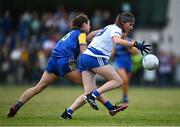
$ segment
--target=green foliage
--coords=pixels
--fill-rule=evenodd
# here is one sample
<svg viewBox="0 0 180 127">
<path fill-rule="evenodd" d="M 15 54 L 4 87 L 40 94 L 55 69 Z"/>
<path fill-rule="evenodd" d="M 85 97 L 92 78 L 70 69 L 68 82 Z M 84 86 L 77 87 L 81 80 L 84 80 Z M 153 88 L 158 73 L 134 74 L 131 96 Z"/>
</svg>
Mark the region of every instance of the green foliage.
<svg viewBox="0 0 180 127">
<path fill-rule="evenodd" d="M 179 99 L 180 93 L 180 89 L 165 89 L 143 88 L 131 88 L 129 93 L 130 101 L 128 109 L 120 113 L 113 117 L 110 116 L 105 108 L 99 103 L 100 109 L 96 111 L 90 108 L 89 105 L 86 105 L 73 114 L 73 120 L 62 120 L 58 118 L 60 113 L 62 113 L 66 107 L 70 106 L 77 96 L 78 97 L 84 90 L 80 87 L 50 87 L 35 97 L 25 105 L 24 105 L 15 118 L 6 118 L 6 113 L 8 112 L 10 105 L 16 102 L 18 98 L 28 87 L 20 87 L 10 86 L 4 87 L 0 86 L 0 126 L 6 125 L 7 126 L 26 126 L 30 125 L 43 126 L 49 125 L 67 126 L 85 126 L 83 125 L 92 126 L 130 126 L 134 125 L 138 126 L 145 125 L 157 126 L 164 125 L 168 126 L 173 125 L 180 126 L 180 103 Z M 106 94 L 106 97 L 114 103 L 119 100 L 122 93 L 120 89 L 112 91 Z"/>
</svg>

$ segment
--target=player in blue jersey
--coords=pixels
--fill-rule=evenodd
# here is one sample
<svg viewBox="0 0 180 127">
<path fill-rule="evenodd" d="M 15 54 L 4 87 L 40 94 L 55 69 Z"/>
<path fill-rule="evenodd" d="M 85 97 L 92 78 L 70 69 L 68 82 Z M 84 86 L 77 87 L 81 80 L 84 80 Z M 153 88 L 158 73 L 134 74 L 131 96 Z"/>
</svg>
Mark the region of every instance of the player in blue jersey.
<svg viewBox="0 0 180 127">
<path fill-rule="evenodd" d="M 72 20 L 72 30 L 68 33 L 61 39 L 59 41 L 55 47 L 52 52 L 52 56 L 49 58 L 47 66 L 40 80 L 37 84 L 37 85 L 26 90 L 22 95 L 16 104 L 11 107 L 7 115 L 7 117 L 13 117 L 22 106 L 24 104 L 37 94 L 39 93 L 52 83 L 59 77 L 64 77 L 65 75 L 70 79 L 76 83 L 82 83 L 81 73 L 76 69 L 76 59 L 79 55 L 81 51 L 82 53 L 86 48 L 86 34 L 89 33 L 90 27 L 90 22 L 87 16 L 82 14 L 80 14 Z M 96 31 L 94 31 L 87 36 L 87 40 L 93 37 L 96 33 Z"/>
<path fill-rule="evenodd" d="M 121 100 L 119 101 L 121 102 L 117 102 L 117 104 L 122 103 L 128 103 L 128 91 L 129 83 L 131 75 L 132 63 L 131 55 L 137 53 L 137 49 L 134 47 L 127 47 L 120 45 L 116 45 L 112 54 L 115 68 L 121 77 L 124 83 L 123 87 L 122 85 L 123 91 L 123 96 Z M 123 38 L 128 40 L 127 35 L 127 33 L 123 33 L 122 38 Z"/>
<path fill-rule="evenodd" d="M 87 46 L 86 44 L 86 40 L 90 40 L 96 35 L 99 30 L 91 32 L 91 33 L 86 36 L 87 33 L 89 33 L 90 27 L 90 22 L 87 16 L 85 15 L 80 15 L 76 17 L 75 17 L 72 22 L 72 30 L 68 33 L 60 40 L 59 41 L 55 47 L 52 52 L 52 56 L 50 57 L 46 68 L 40 80 L 37 85 L 33 87 L 26 90 L 22 95 L 17 103 L 11 107 L 7 115 L 7 117 L 14 117 L 19 109 L 28 101 L 37 94 L 39 93 L 58 78 L 58 77 L 62 77 L 66 76 L 73 81 L 77 83 L 82 83 L 81 73 L 77 70 L 76 62 L 79 55 L 81 53 L 85 50 Z M 103 97 L 99 97 L 99 101 L 107 107 L 106 102 L 107 102 Z M 108 110 L 114 113 L 118 113 L 114 110 L 115 111 Z M 115 105 L 116 109 L 120 108 L 122 107 L 116 106 Z"/>
<path fill-rule="evenodd" d="M 82 73 L 82 79 L 84 87 L 84 94 L 80 95 L 70 107 L 62 113 L 61 118 L 71 118 L 72 113 L 75 111 L 84 104 L 85 104 L 85 101 L 88 102 L 93 109 L 98 110 L 98 107 L 95 101 L 97 99 L 101 96 L 100 95 L 110 90 L 114 89 L 123 85 L 123 81 L 122 79 L 113 67 L 108 63 L 114 44 L 120 44 L 124 46 L 130 47 L 134 47 L 138 48 L 141 52 L 141 53 L 145 52 L 148 53 L 149 49 L 150 51 L 149 45 L 145 45 L 143 41 L 142 43 L 135 41 L 129 41 L 122 38 L 122 34 L 123 32 L 127 33 L 131 30 L 132 30 L 135 23 L 135 19 L 133 15 L 133 14 L 125 12 L 126 13 L 119 14 L 116 19 L 115 23 L 107 26 L 103 29 L 96 35 L 88 46 L 88 47 L 83 53 L 80 57 L 80 64 L 79 68 Z M 105 104 L 109 109 L 111 109 L 109 113 L 113 116 L 115 114 L 119 111 L 121 111 L 128 107 L 126 106 L 128 105 L 123 105 L 117 108 L 112 105 L 108 100 Z M 104 77 L 107 81 L 106 83 L 97 89 L 95 81 L 95 75 L 98 74 Z"/>
</svg>

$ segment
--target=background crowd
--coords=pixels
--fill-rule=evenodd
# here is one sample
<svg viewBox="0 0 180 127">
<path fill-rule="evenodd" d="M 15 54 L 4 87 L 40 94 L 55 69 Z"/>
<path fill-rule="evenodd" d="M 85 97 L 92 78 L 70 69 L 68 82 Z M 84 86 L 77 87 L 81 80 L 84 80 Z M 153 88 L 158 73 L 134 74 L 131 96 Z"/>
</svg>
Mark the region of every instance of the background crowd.
<svg viewBox="0 0 180 127">
<path fill-rule="evenodd" d="M 70 20 L 80 12 L 74 10 L 70 11 L 66 10 L 63 6 L 59 6 L 54 12 L 43 12 L 39 13 L 36 11 L 25 11 L 19 14 L 16 18 L 12 17 L 11 13 L 12 12 L 8 10 L 0 13 L 0 85 L 11 84 L 22 84 L 26 83 L 29 84 L 38 80 L 42 74 L 45 67 L 48 59 L 51 54 L 52 49 L 60 38 L 70 30 Z M 180 71 L 180 61 L 177 56 L 174 55 L 173 52 L 166 52 L 166 49 L 161 48 L 156 44 L 151 43 L 153 44 L 153 50 L 152 52 L 158 56 L 160 63 L 159 68 L 155 71 L 145 71 L 142 67 L 141 63 L 142 57 L 139 53 L 132 56 L 133 66 L 132 71 L 133 69 L 132 84 L 135 85 L 153 86 L 160 87 L 175 86 L 179 86 L 180 79 L 179 75 Z M 96 9 L 91 15 L 87 15 L 90 17 L 92 30 L 100 29 L 105 26 L 114 22 L 112 19 L 115 18 L 111 15 L 115 15 L 111 11 L 102 9 Z M 59 81 L 62 82 L 67 79 Z M 171 38 L 168 40 L 171 41 Z M 133 38 L 133 32 L 132 35 Z"/>
</svg>

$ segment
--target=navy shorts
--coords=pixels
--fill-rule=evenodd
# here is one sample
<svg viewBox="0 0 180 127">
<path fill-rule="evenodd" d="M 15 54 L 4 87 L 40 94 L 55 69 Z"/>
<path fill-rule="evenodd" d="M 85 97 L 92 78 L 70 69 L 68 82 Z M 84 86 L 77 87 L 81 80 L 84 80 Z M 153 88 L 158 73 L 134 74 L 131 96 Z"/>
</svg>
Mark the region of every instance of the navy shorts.
<svg viewBox="0 0 180 127">
<path fill-rule="evenodd" d="M 58 76 L 60 77 L 64 77 L 66 74 L 72 71 L 73 71 L 77 70 L 76 63 L 74 59 L 65 58 L 61 58 L 51 57 L 49 59 L 45 70 L 49 73 L 53 73 Z"/>
<path fill-rule="evenodd" d="M 85 54 L 83 54 L 80 56 L 80 60 L 79 67 L 80 72 L 93 69 L 94 68 L 100 67 L 105 65 L 109 64 L 108 61 L 108 59 L 100 57 L 96 57 Z"/>
</svg>

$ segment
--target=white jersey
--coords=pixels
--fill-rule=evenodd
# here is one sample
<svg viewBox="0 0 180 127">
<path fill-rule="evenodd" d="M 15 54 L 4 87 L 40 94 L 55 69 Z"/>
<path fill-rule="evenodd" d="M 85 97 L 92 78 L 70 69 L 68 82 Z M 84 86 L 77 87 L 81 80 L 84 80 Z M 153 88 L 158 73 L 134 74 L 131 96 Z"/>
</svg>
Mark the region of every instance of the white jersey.
<svg viewBox="0 0 180 127">
<path fill-rule="evenodd" d="M 98 33 L 93 39 L 89 45 L 88 48 L 83 54 L 86 54 L 97 57 L 102 57 L 108 59 L 111 55 L 112 50 L 114 46 L 114 44 L 112 38 L 113 36 L 117 36 L 121 37 L 122 35 L 122 29 L 117 26 L 118 25 L 112 24 L 107 26 Z"/>
</svg>

